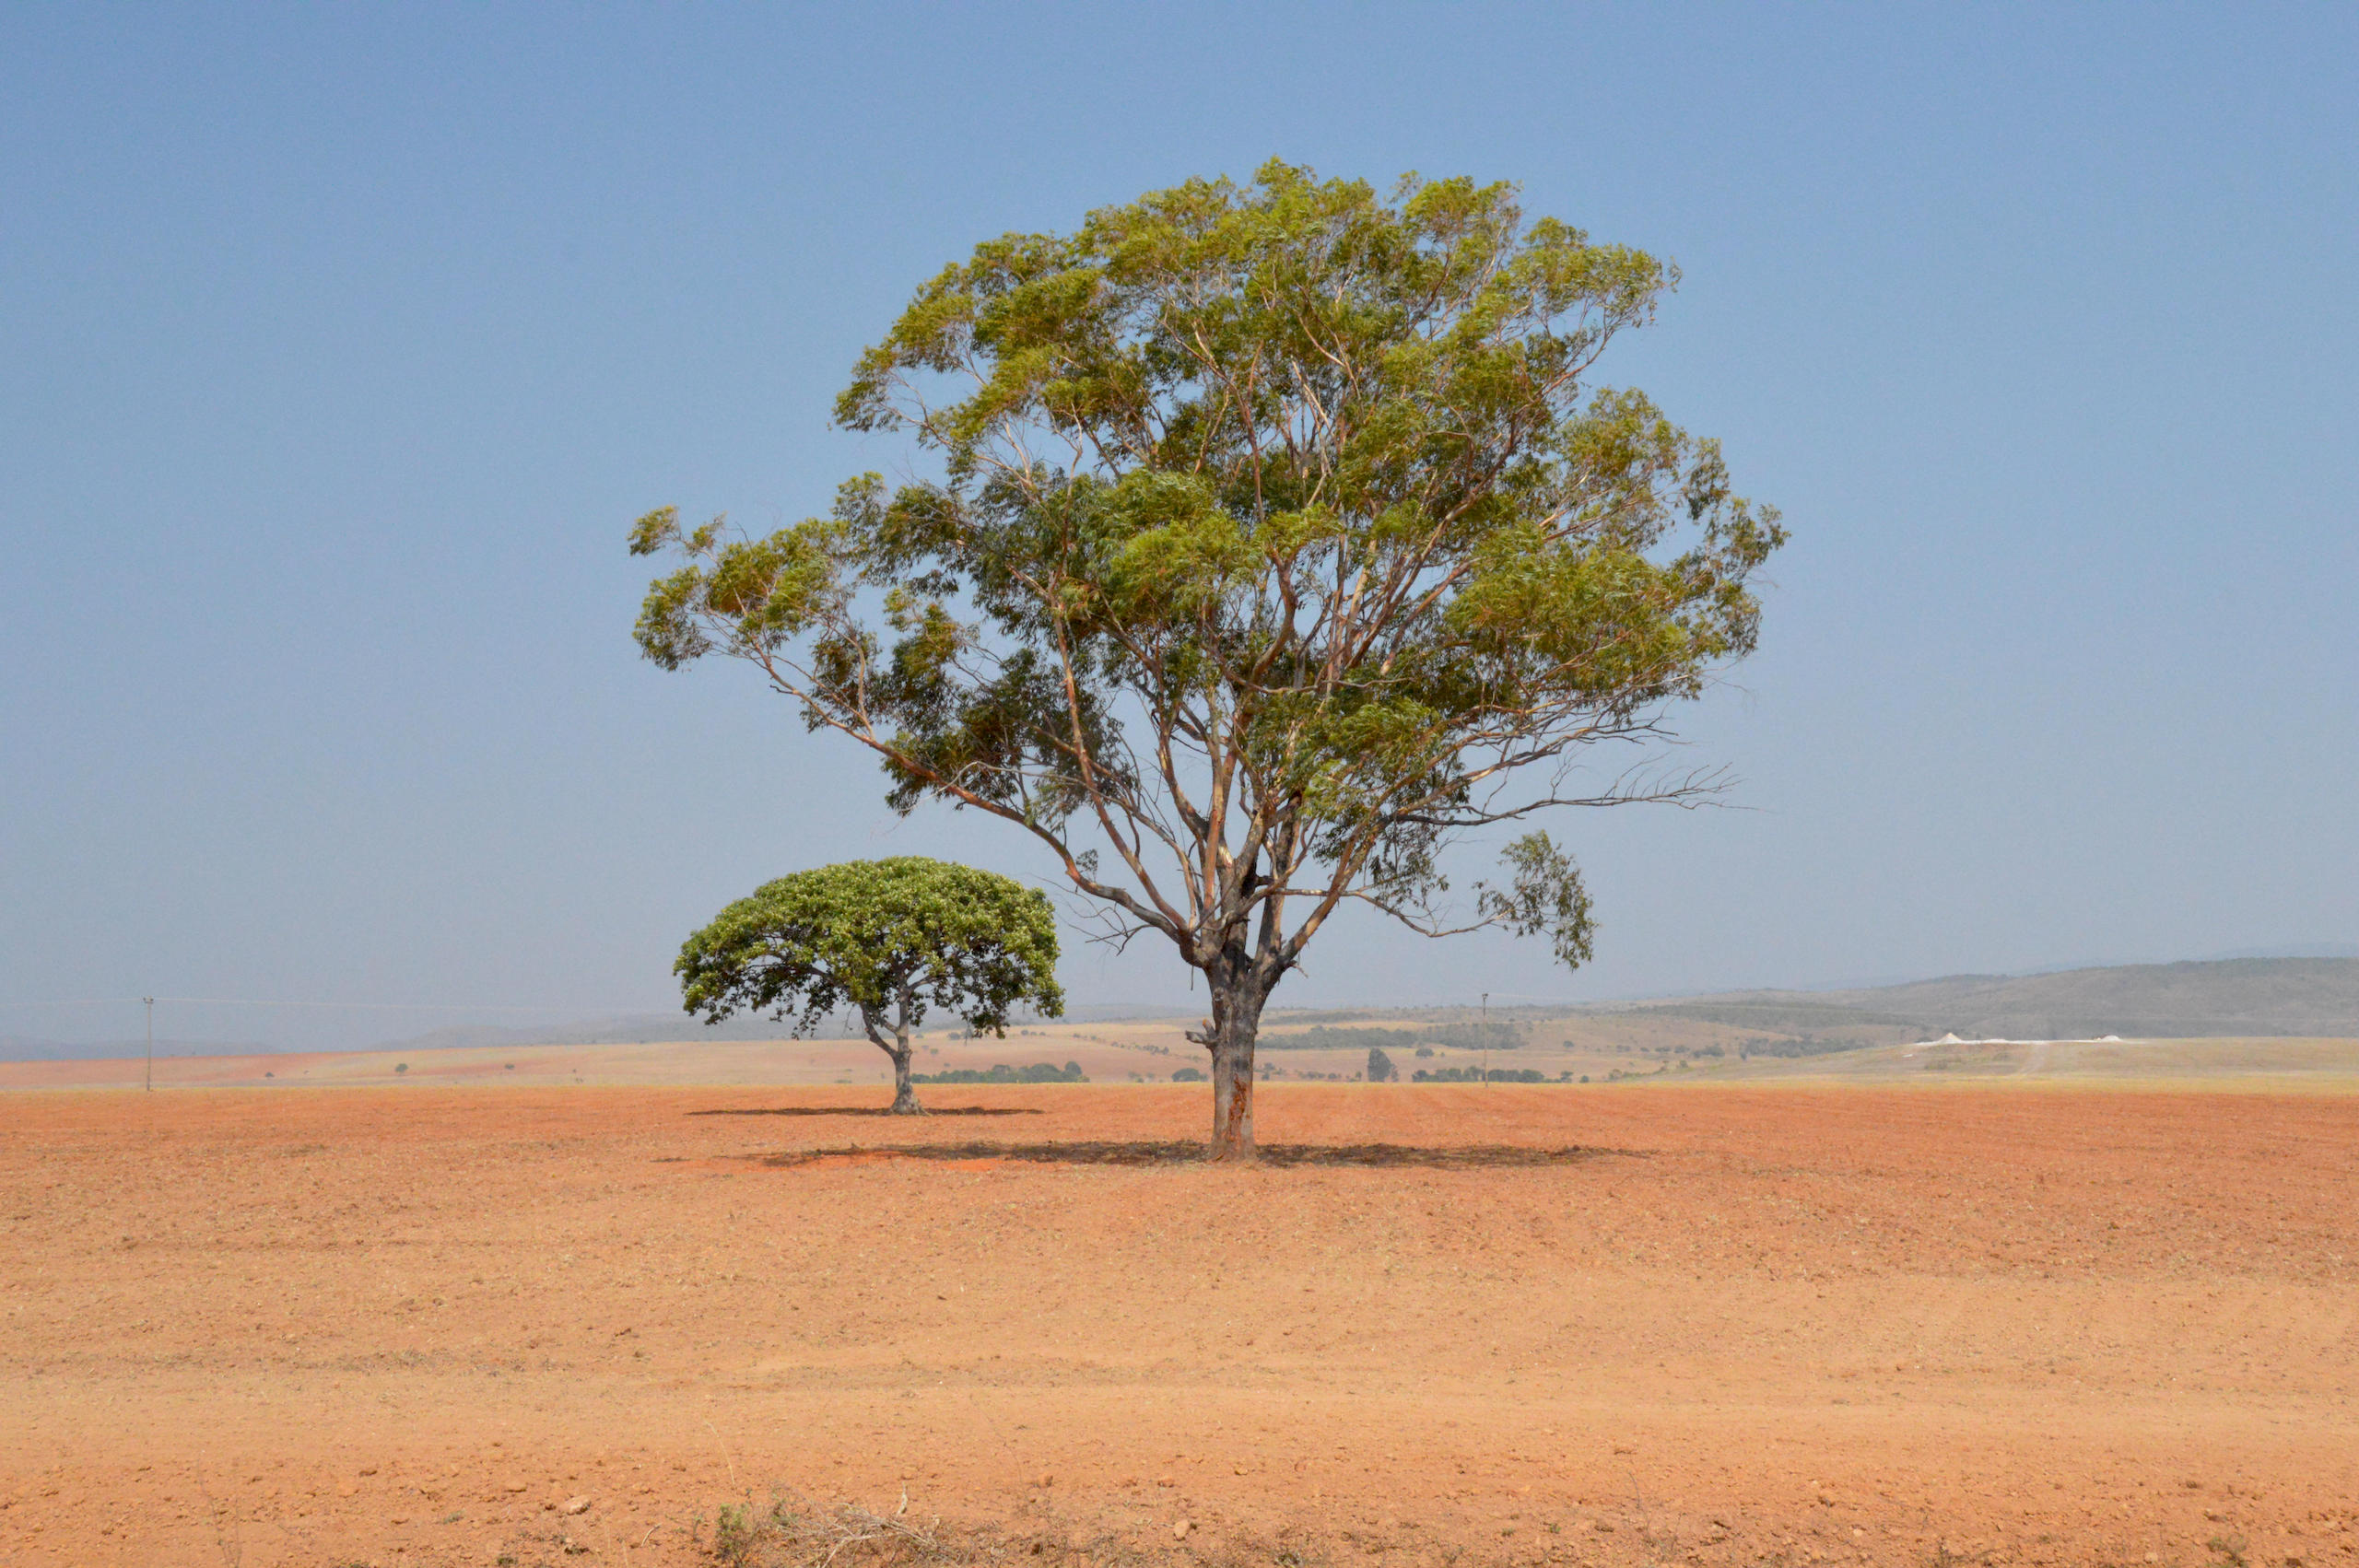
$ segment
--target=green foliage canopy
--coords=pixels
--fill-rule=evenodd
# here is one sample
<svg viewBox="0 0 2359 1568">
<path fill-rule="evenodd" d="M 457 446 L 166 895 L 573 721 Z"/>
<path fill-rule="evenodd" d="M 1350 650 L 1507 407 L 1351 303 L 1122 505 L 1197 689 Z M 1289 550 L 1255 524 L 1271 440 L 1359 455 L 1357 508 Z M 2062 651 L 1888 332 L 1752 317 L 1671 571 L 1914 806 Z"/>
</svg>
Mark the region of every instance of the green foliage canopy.
<svg viewBox="0 0 2359 1568">
<path fill-rule="evenodd" d="M 687 1009 L 717 1023 L 741 1010 L 793 1018 L 799 1034 L 847 1006 L 859 1012 L 872 1037 L 921 1026 L 930 1007 L 955 1012 L 971 1030 L 1003 1033 L 1011 1010 L 1025 1004 L 1050 1017 L 1062 1012 L 1062 994 L 1054 978 L 1058 937 L 1047 895 L 992 872 L 916 856 L 831 865 L 779 878 L 730 905 L 687 941 L 675 964 Z"/>
<path fill-rule="evenodd" d="M 1273 161 L 1249 184 L 1199 180 L 1095 212 L 1072 234 L 1007 234 L 936 275 L 859 364 L 835 411 L 848 429 L 906 434 L 935 469 L 894 486 L 872 473 L 842 485 L 832 512 L 757 538 L 659 509 L 638 521 L 631 548 L 676 560 L 651 587 L 637 630 L 645 655 L 668 669 L 718 652 L 755 662 L 814 727 L 840 731 L 880 755 L 897 810 L 933 798 L 1011 820 L 1048 846 L 1073 886 L 1108 909 L 1115 939 L 1156 930 L 1211 981 L 1214 1050 L 1250 1046 L 1263 999 L 1340 905 L 1356 900 L 1430 935 L 1495 925 L 1546 937 L 1567 965 L 1590 954 L 1590 905 L 1572 860 L 1537 832 L 1509 845 L 1508 880 L 1453 912 L 1438 857 L 1450 838 L 1560 805 L 1692 798 L 1713 780 L 1585 766 L 1600 744 L 1657 738 L 1668 705 L 1701 695 L 1714 670 L 1755 648 L 1759 614 L 1750 579 L 1785 537 L 1773 512 L 1737 497 L 1716 444 L 1690 438 L 1638 392 L 1592 383 L 1590 371 L 1612 338 L 1649 321 L 1676 270 L 1550 217 L 1526 221 L 1510 185 L 1405 178 L 1391 194 Z"/>
</svg>

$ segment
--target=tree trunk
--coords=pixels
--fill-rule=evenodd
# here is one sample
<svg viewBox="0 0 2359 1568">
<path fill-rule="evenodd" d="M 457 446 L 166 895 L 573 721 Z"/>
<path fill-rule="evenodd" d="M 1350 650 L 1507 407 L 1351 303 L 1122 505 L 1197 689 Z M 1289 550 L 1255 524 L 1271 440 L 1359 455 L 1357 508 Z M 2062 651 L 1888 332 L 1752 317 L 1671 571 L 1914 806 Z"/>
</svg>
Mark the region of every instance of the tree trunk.
<svg viewBox="0 0 2359 1568">
<path fill-rule="evenodd" d="M 898 1034 L 897 1047 L 889 1052 L 895 1067 L 896 1094 L 888 1114 L 900 1115 L 923 1115 L 924 1108 L 914 1094 L 911 1080 L 913 1050 L 906 1031 Z"/>
<path fill-rule="evenodd" d="M 909 998 L 904 993 L 889 1038 L 876 1019 L 863 1006 L 862 1012 L 863 1026 L 870 1039 L 887 1055 L 894 1066 L 896 1092 L 888 1115 L 924 1115 L 924 1108 L 914 1094 L 911 1078 L 913 1049 L 910 1022 Z"/>
<path fill-rule="evenodd" d="M 1271 986 L 1249 964 L 1236 966 L 1216 964 L 1207 975 L 1214 1015 L 1195 1037 L 1211 1054 L 1210 1074 L 1214 1090 L 1214 1124 L 1209 1152 L 1214 1162 L 1244 1163 L 1255 1159 L 1252 1111 L 1258 1023 Z"/>
</svg>

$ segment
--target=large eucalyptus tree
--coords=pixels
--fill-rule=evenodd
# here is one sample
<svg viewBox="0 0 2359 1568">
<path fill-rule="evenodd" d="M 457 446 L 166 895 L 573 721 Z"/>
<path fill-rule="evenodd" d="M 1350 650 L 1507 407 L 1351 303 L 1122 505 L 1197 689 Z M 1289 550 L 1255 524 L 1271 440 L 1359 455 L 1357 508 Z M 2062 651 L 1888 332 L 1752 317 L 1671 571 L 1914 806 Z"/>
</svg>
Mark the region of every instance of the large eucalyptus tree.
<svg viewBox="0 0 2359 1568">
<path fill-rule="evenodd" d="M 1207 978 L 1215 1155 L 1250 1157 L 1254 1037 L 1271 991 L 1339 907 L 1357 902 L 1432 936 L 1491 926 L 1546 936 L 1567 965 L 1590 955 L 1590 905 L 1572 860 L 1536 830 L 1504 846 L 1503 876 L 1453 910 L 1438 857 L 1451 838 L 1560 807 L 1696 797 L 1713 779 L 1595 765 L 1599 746 L 1662 738 L 1667 710 L 1755 645 L 1758 607 L 1748 580 L 1784 536 L 1774 513 L 1734 496 L 1716 444 L 1689 438 L 1638 392 L 1591 385 L 1590 369 L 1615 334 L 1649 322 L 1675 269 L 1552 219 L 1524 220 L 1512 186 L 1404 179 L 1391 196 L 1273 161 L 1249 185 L 1202 180 L 1093 213 L 1072 235 L 1009 234 L 926 283 L 837 402 L 843 427 L 907 435 L 933 466 L 895 486 L 870 474 L 841 486 L 832 512 L 757 539 L 659 509 L 636 524 L 632 550 L 680 558 L 650 590 L 637 633 L 645 654 L 668 669 L 715 652 L 753 661 L 814 728 L 839 731 L 880 754 L 897 811 L 938 799 L 1015 822 L 1047 848 L 1064 881 L 1106 913 L 1115 938 L 1155 932 Z"/>
</svg>

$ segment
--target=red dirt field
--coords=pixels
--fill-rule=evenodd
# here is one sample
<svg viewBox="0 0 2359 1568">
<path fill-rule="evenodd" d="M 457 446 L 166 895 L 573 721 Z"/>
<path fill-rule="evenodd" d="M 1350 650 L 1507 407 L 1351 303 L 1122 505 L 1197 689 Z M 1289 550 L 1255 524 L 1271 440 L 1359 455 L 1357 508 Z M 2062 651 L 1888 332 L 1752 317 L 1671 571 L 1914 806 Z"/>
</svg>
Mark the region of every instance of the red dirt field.
<svg viewBox="0 0 2359 1568">
<path fill-rule="evenodd" d="M 994 1531 L 1004 1550 L 1056 1562 L 1955 1562 L 2359 1563 L 2359 1096 L 2060 1090 L 1273 1086 L 1259 1093 L 1265 1145 L 1384 1148 L 1260 1168 L 892 1156 L 881 1144 L 1086 1144 L 1128 1160 L 1202 1132 L 1204 1092 L 1178 1086 L 930 1090 L 932 1103 L 1018 1113 L 927 1118 L 693 1114 L 874 1104 L 876 1091 L 609 1088 L 52 1092 L 0 1098 L 0 1561 L 12 1564 L 690 1564 L 695 1515 L 774 1487 Z M 859 1154 L 765 1160 L 859 1143 Z"/>
</svg>

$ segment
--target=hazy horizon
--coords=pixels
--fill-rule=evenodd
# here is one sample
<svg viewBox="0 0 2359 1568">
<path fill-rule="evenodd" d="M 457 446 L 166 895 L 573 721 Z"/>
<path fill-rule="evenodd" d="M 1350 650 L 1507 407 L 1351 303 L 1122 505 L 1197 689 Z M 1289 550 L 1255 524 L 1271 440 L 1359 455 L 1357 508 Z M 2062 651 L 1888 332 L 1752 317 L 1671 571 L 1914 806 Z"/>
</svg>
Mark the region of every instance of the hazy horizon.
<svg viewBox="0 0 2359 1568">
<path fill-rule="evenodd" d="M 682 1038 L 775 1039 L 792 1033 L 790 1024 L 739 1017 L 710 1030 L 675 1010 L 511 1009 L 495 1019 L 479 1009 L 340 1009 L 334 1004 L 272 1004 L 161 998 L 156 1000 L 162 1028 L 154 1043 L 158 1056 L 205 1056 L 249 1049 L 264 1054 L 378 1049 L 484 1042 L 442 1041 L 438 1036 L 507 1030 L 520 1036 L 575 1029 L 587 1037 L 605 1027 L 679 1015 Z M 134 1055 L 145 1048 L 145 1035 L 123 1035 L 101 1026 L 104 1019 L 140 1012 L 141 1000 L 128 998 L 78 1003 L 63 1011 L 83 1026 L 55 1033 L 0 1029 L 0 1060 L 43 1054 L 88 1056 L 118 1047 Z M 2114 964 L 2056 964 L 2019 972 L 2025 977 L 2095 969 L 2274 958 L 2359 958 L 2359 943 L 2318 943 Z M 1064 1022 L 1111 1022 L 1186 1015 L 1192 1008 L 1188 997 L 1080 1003 L 1069 1008 Z M 1410 1011 L 1482 1006 L 1484 999 L 1386 1004 L 1285 998 L 1283 991 L 1267 1014 L 1273 1019 L 1302 1012 Z M 1940 975 L 1860 977 L 1816 985 L 1740 987 L 1729 990 L 1813 993 L 1867 990 L 1974 976 L 1980 972 L 1954 971 Z M 1493 992 L 1488 1003 L 1502 1012 L 1679 1000 L 1728 992 L 1679 992 L 1545 1002 Z M 435 1023 L 415 1028 L 371 1030 L 363 1019 L 371 1015 L 436 1013 Z M 171 1022 L 192 1018 L 212 1021 L 214 1032 L 170 1033 Z M 241 1035 L 229 1020 L 279 1019 L 279 1026 Z M 820 1036 L 849 1033 L 848 1020 L 835 1020 L 820 1028 Z M 518 1012 L 534 1014 L 537 1021 L 519 1020 Z"/>
</svg>

